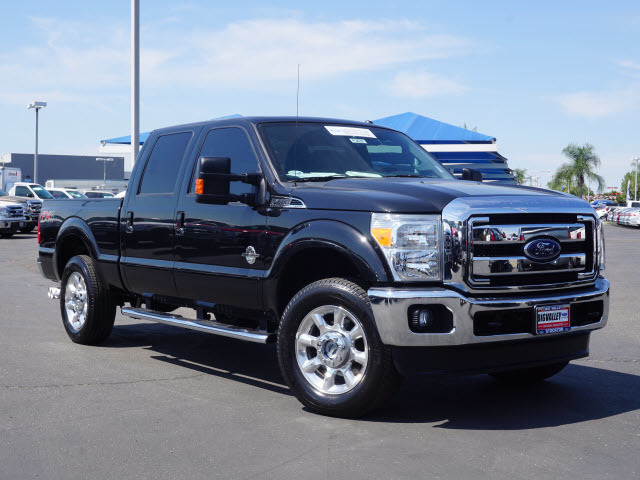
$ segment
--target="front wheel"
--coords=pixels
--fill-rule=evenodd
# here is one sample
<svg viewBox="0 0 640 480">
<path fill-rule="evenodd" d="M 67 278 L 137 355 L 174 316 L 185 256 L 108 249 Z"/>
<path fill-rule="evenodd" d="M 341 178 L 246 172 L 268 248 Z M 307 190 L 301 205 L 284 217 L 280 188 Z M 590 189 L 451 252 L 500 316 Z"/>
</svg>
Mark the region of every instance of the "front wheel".
<svg viewBox="0 0 640 480">
<path fill-rule="evenodd" d="M 339 278 L 316 281 L 297 293 L 286 308 L 280 323 L 278 339 L 278 359 L 283 376 L 293 393 L 303 405 L 318 413 L 333 416 L 353 418 L 361 416 L 380 406 L 399 387 L 400 377 L 395 369 L 389 348 L 382 343 L 376 330 L 370 305 L 366 292 L 356 284 Z"/>
<path fill-rule="evenodd" d="M 500 381 L 505 383 L 516 384 L 538 383 L 557 374 L 567 366 L 569 362 L 560 362 L 552 364 L 535 367 L 522 369 L 503 372 L 492 373 L 491 376 Z"/>
<path fill-rule="evenodd" d="M 31 226 L 24 227 L 19 229 L 21 233 L 29 233 L 33 231 L 35 227 L 36 226 L 31 225 Z"/>
<path fill-rule="evenodd" d="M 110 334 L 113 326 L 116 312 L 116 306 L 108 292 L 101 284 L 91 258 L 85 255 L 80 255 L 72 258 L 66 265 L 62 276 L 60 302 L 61 314 L 64 327 L 71 340 L 76 343 L 90 345 L 100 344 L 105 341 Z"/>
</svg>

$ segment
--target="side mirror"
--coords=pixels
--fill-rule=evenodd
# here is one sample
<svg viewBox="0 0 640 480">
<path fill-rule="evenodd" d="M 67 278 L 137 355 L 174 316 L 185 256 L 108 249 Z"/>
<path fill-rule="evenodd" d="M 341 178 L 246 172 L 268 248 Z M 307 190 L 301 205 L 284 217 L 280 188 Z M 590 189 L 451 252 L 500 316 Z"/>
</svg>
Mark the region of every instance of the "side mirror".
<svg viewBox="0 0 640 480">
<path fill-rule="evenodd" d="M 195 184 L 196 203 L 225 205 L 233 201 L 237 201 L 255 206 L 262 205 L 266 202 L 266 183 L 262 174 L 258 173 L 234 174 L 230 173 L 231 161 L 229 157 L 202 157 L 198 160 Z M 230 193 L 230 184 L 234 181 L 253 185 L 258 187 L 258 194 L 249 194 L 235 195 Z"/>
<path fill-rule="evenodd" d="M 27 196 L 29 198 L 34 198 L 34 194 L 32 193 L 28 193 Z"/>
<path fill-rule="evenodd" d="M 462 180 L 466 180 L 473 181 L 482 182 L 482 173 L 479 171 L 475 169 L 465 168 L 463 168 L 462 176 Z"/>
</svg>

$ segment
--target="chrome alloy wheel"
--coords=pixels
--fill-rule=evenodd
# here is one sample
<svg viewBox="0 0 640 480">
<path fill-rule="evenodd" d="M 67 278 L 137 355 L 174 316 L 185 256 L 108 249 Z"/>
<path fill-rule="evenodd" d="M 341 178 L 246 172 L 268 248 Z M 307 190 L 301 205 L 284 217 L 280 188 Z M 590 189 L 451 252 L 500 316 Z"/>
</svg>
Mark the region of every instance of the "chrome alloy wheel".
<svg viewBox="0 0 640 480">
<path fill-rule="evenodd" d="M 323 394 L 342 394 L 352 390 L 361 382 L 365 374 L 368 358 L 368 346 L 366 336 L 361 324 L 357 317 L 344 308 L 336 306 L 322 306 L 313 310 L 304 317 L 298 329 L 295 342 L 297 362 L 304 377 L 311 385 Z"/>
<path fill-rule="evenodd" d="M 66 284 L 65 295 L 64 299 L 67 318 L 71 328 L 74 332 L 78 332 L 82 327 L 86 321 L 88 308 L 87 289 L 85 281 L 82 275 L 77 272 L 73 272 L 69 277 Z"/>
</svg>

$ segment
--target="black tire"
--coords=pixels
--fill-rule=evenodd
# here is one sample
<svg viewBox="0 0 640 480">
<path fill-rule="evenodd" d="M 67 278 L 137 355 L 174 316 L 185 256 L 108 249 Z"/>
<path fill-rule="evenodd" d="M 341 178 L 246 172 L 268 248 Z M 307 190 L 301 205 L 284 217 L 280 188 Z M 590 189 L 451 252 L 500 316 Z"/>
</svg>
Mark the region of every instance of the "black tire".
<svg viewBox="0 0 640 480">
<path fill-rule="evenodd" d="M 557 374 L 567 366 L 569 362 L 561 362 L 537 367 L 501 372 L 489 374 L 494 378 L 500 382 L 514 384 L 529 384 L 541 382 Z"/>
<path fill-rule="evenodd" d="M 111 333 L 115 318 L 116 306 L 107 290 L 100 282 L 91 258 L 85 255 L 80 255 L 72 258 L 66 265 L 62 276 L 60 298 L 60 306 L 63 324 L 66 331 L 73 342 L 88 345 L 96 345 L 104 342 Z M 86 319 L 80 328 L 74 328 L 69 318 L 65 307 L 67 286 L 70 276 L 75 273 L 79 273 L 86 285 Z"/>
<path fill-rule="evenodd" d="M 29 227 L 20 228 L 20 232 L 25 233 L 30 233 L 34 230 L 35 226 L 27 226 Z"/>
<path fill-rule="evenodd" d="M 312 283 L 296 294 L 286 307 L 279 326 L 277 349 L 281 373 L 292 392 L 301 403 L 314 412 L 325 415 L 347 418 L 355 418 L 365 415 L 382 405 L 399 387 L 402 379 L 396 370 L 393 361 L 390 348 L 383 344 L 376 329 L 369 300 L 365 291 L 356 284 L 341 278 L 329 278 Z M 344 308 L 354 315 L 360 323 L 365 334 L 368 347 L 368 357 L 365 372 L 353 390 L 338 394 L 323 393 L 309 382 L 301 371 L 296 355 L 296 334 L 301 323 L 307 314 L 317 308 L 329 305 Z"/>
<path fill-rule="evenodd" d="M 2 233 L 1 235 L 0 233 L 0 238 L 4 238 L 3 239 L 7 238 L 11 238 L 14 234 L 15 233 Z"/>
</svg>

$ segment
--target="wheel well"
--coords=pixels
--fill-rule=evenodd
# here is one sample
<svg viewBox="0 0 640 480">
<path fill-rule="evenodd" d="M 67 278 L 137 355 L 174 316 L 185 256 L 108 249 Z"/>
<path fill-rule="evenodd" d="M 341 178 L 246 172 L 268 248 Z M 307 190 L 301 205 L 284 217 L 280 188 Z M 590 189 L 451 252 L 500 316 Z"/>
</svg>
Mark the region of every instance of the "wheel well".
<svg viewBox="0 0 640 480">
<path fill-rule="evenodd" d="M 83 240 L 75 236 L 71 236 L 67 238 L 56 248 L 57 252 L 57 267 L 59 276 L 61 279 L 64 268 L 70 259 L 77 255 L 90 255 L 90 251 L 89 249 Z"/>
<path fill-rule="evenodd" d="M 296 254 L 288 260 L 286 266 L 281 273 L 277 291 L 277 301 L 278 315 L 282 314 L 286 306 L 296 293 L 306 286 L 316 281 L 326 278 L 339 277 L 351 280 L 366 289 L 367 285 L 359 270 L 347 255 L 330 248 L 309 248 Z"/>
</svg>

